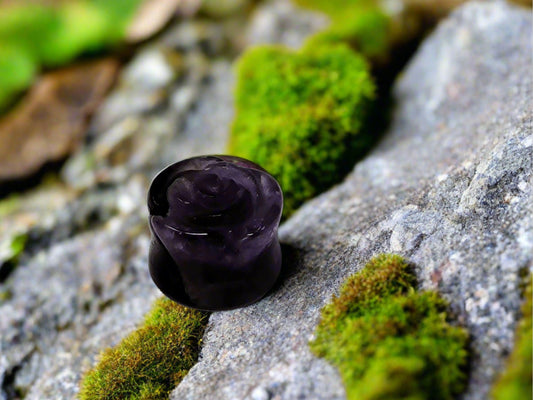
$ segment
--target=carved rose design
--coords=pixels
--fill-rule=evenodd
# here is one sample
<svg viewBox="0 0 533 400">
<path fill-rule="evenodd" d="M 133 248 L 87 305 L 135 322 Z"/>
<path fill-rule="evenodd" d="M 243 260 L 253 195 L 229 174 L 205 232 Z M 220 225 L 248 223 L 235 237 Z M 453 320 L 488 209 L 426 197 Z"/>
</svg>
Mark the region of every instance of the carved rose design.
<svg viewBox="0 0 533 400">
<path fill-rule="evenodd" d="M 150 272 L 155 283 L 165 295 L 182 304 L 203 310 L 218 310 L 229 309 L 249 304 L 262 298 L 275 282 L 279 274 L 281 266 L 281 253 L 277 235 L 283 203 L 281 189 L 275 179 L 259 166 L 245 159 L 229 156 L 202 156 L 185 160 L 169 166 L 159 173 L 151 184 L 148 197 L 152 237 L 149 260 Z"/>
</svg>

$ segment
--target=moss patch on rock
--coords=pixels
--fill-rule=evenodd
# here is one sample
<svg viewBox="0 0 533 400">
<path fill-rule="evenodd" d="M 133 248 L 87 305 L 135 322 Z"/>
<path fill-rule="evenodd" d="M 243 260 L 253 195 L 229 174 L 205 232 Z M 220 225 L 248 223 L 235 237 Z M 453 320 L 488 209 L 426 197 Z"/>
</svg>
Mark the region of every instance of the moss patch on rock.
<svg viewBox="0 0 533 400">
<path fill-rule="evenodd" d="M 236 91 L 236 112 L 228 153 L 249 159 L 261 165 L 279 181 L 284 193 L 284 217 L 288 216 L 304 201 L 316 195 L 342 179 L 373 141 L 371 133 L 363 131 L 374 97 L 375 89 L 365 60 L 344 45 L 331 46 L 320 46 L 296 52 L 280 46 L 261 46 L 247 51 L 238 63 L 238 81 Z"/>
<path fill-rule="evenodd" d="M 339 369 L 346 387 L 348 399 L 368 400 L 385 399 L 452 399 L 464 389 L 467 358 L 467 334 L 464 329 L 450 325 L 446 314 L 447 304 L 435 291 L 419 292 L 415 290 L 416 281 L 410 267 L 399 255 L 380 255 L 369 262 L 364 269 L 348 278 L 342 287 L 339 296 L 334 298 L 322 311 L 322 319 L 316 331 L 316 337 L 310 344 L 312 350 L 317 356 L 325 358 Z"/>
<path fill-rule="evenodd" d="M 532 318 L 532 302 L 533 282 L 530 276 L 529 282 L 525 291 L 525 300 L 522 309 L 522 318 L 517 327 L 515 343 L 514 349 L 507 362 L 506 368 L 496 383 L 493 390 L 492 397 L 495 400 L 520 399 L 526 399 L 531 398 L 533 385 L 532 380 L 533 349 Z"/>
<path fill-rule="evenodd" d="M 105 350 L 100 356 L 99 363 L 85 375 L 81 385 L 80 400 L 119 400 L 156 400 L 167 399 L 171 390 L 180 382 L 197 360 L 201 340 L 207 321 L 207 313 L 190 309 L 164 298 L 155 301 L 153 309 L 146 317 L 143 325 L 120 342 L 116 347 Z"/>
</svg>

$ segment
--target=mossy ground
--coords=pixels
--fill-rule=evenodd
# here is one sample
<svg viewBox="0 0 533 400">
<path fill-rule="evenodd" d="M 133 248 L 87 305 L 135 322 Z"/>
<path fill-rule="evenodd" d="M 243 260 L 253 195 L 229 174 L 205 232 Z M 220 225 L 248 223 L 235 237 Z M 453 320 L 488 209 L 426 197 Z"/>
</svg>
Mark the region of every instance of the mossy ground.
<svg viewBox="0 0 533 400">
<path fill-rule="evenodd" d="M 60 2 L 55 5 L 48 5 L 26 2 L 0 8 L 0 111 L 11 103 L 16 95 L 28 87 L 42 67 L 52 67 L 64 64 L 83 53 L 97 51 L 116 43 L 123 37 L 127 24 L 142 0 L 77 0 Z"/>
<path fill-rule="evenodd" d="M 531 399 L 533 387 L 532 378 L 533 351 L 532 316 L 533 309 L 532 306 L 533 281 L 530 276 L 529 282 L 525 291 L 525 300 L 522 309 L 522 318 L 517 327 L 514 349 L 509 358 L 505 369 L 503 373 L 497 381 L 493 389 L 492 398 L 496 400 L 521 399 Z"/>
<path fill-rule="evenodd" d="M 207 320 L 207 314 L 181 306 L 165 298 L 156 301 L 151 311 L 146 317 L 143 325 L 124 339 L 120 344 L 103 352 L 97 365 L 85 375 L 81 385 L 80 400 L 158 400 L 167 399 L 170 392 L 184 377 L 197 360 L 200 343 Z"/>
<path fill-rule="evenodd" d="M 463 390 L 465 382 L 465 369 L 467 362 L 467 334 L 464 329 L 448 324 L 446 313 L 447 303 L 434 292 L 415 292 L 416 282 L 408 264 L 398 255 L 381 255 L 371 260 L 364 269 L 348 278 L 341 289 L 339 296 L 334 298 L 322 311 L 322 318 L 316 332 L 316 338 L 310 345 L 312 350 L 317 356 L 326 358 L 339 369 L 346 387 L 348 399 L 366 400 L 387 399 L 451 399 Z"/>
<path fill-rule="evenodd" d="M 373 141 L 370 133 L 364 130 L 365 122 L 372 105 L 375 89 L 365 60 L 344 45 L 320 46 L 296 52 L 280 46 L 269 46 L 257 47 L 247 51 L 238 63 L 238 80 L 236 92 L 236 111 L 228 153 L 249 159 L 261 165 L 278 180 L 284 193 L 284 217 L 288 216 L 304 201 L 316 195 L 342 179 Z"/>
</svg>

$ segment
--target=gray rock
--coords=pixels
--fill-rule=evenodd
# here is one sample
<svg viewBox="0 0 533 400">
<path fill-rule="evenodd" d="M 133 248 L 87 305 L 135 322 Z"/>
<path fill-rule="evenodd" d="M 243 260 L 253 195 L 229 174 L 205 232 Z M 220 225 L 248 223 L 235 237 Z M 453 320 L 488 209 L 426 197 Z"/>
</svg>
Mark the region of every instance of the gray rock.
<svg viewBox="0 0 533 400">
<path fill-rule="evenodd" d="M 31 355 L 17 365 L 18 369 L 15 375 L 14 387 L 25 390 L 27 399 L 72 398 L 78 390 L 78 384 L 81 374 L 90 364 L 100 349 L 117 343 L 125 332 L 130 331 L 148 310 L 156 294 L 142 260 L 148 247 L 149 242 L 146 235 L 136 236 L 144 223 L 137 215 L 124 220 L 114 219 L 102 230 L 81 235 L 53 246 L 49 250 L 38 253 L 28 264 L 19 266 L 10 283 L 13 289 L 13 299 L 0 307 L 3 315 L 0 324 L 3 334 L 0 346 L 2 353 L 11 356 L 21 353 L 20 343 L 33 345 Z M 113 247 L 106 244 L 115 243 Z"/>
<path fill-rule="evenodd" d="M 181 75 L 180 65 L 173 65 L 169 59 L 171 55 L 164 47 L 150 44 L 136 55 L 129 65 L 128 64 L 122 72 L 117 87 L 108 97 L 103 105 L 93 119 L 93 134 L 100 134 L 111 128 L 115 124 L 128 116 L 150 111 L 163 103 L 165 96 L 165 91 L 175 79 Z"/>
<path fill-rule="evenodd" d="M 291 1 L 283 0 L 267 1 L 255 10 L 248 28 L 246 36 L 250 45 L 265 44 L 282 44 L 290 47 L 297 48 L 302 45 L 306 37 L 327 26 L 329 22 L 328 18 L 323 14 L 313 12 L 296 7 Z"/>
<path fill-rule="evenodd" d="M 435 289 L 450 301 L 456 323 L 466 326 L 471 335 L 472 367 L 465 399 L 486 399 L 493 381 L 513 343 L 513 331 L 519 314 L 521 273 L 533 269 L 533 143 L 531 97 L 531 26 L 529 12 L 500 2 L 467 4 L 442 23 L 424 43 L 395 87 L 397 105 L 391 127 L 382 143 L 354 169 L 345 182 L 307 204 L 281 227 L 280 237 L 284 246 L 284 275 L 279 287 L 258 304 L 242 309 L 212 314 L 204 340 L 200 360 L 173 393 L 171 399 L 344 399 L 342 383 L 336 370 L 309 352 L 308 344 L 319 318 L 319 311 L 347 276 L 359 270 L 371 256 L 384 252 L 399 253 L 415 263 L 421 289 Z"/>
<path fill-rule="evenodd" d="M 69 186 L 82 190 L 93 188 L 97 184 L 120 185 L 129 179 L 133 174 L 151 172 L 154 168 L 161 168 L 160 152 L 174 148 L 170 142 L 180 138 L 190 111 L 198 102 L 206 81 L 224 82 L 225 86 L 216 90 L 230 91 L 232 82 L 228 61 L 212 61 L 211 57 L 219 59 L 229 30 L 212 22 L 188 20 L 171 27 L 157 42 L 146 45 L 123 70 L 117 85 L 96 114 L 92 122 L 91 142 L 67 162 L 62 172 L 62 177 Z M 227 114 L 228 106 L 219 108 L 225 113 L 224 122 L 231 120 L 231 111 Z M 182 154 L 189 155 L 187 145 L 178 146 Z M 178 159 L 176 154 L 172 160 Z"/>
</svg>

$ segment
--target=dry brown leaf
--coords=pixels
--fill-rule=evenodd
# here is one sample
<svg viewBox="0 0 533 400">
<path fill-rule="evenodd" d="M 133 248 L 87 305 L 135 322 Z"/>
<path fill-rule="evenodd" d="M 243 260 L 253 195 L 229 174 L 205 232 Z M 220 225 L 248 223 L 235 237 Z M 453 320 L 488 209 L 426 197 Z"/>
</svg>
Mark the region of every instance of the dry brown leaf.
<svg viewBox="0 0 533 400">
<path fill-rule="evenodd" d="M 40 78 L 17 108 L 0 120 L 0 181 L 11 180 L 28 176 L 36 172 L 46 163 L 63 159 L 81 143 L 85 134 L 89 117 L 101 101 L 113 83 L 118 69 L 118 62 L 112 59 L 105 59 L 64 68 L 50 73 Z"/>
</svg>

